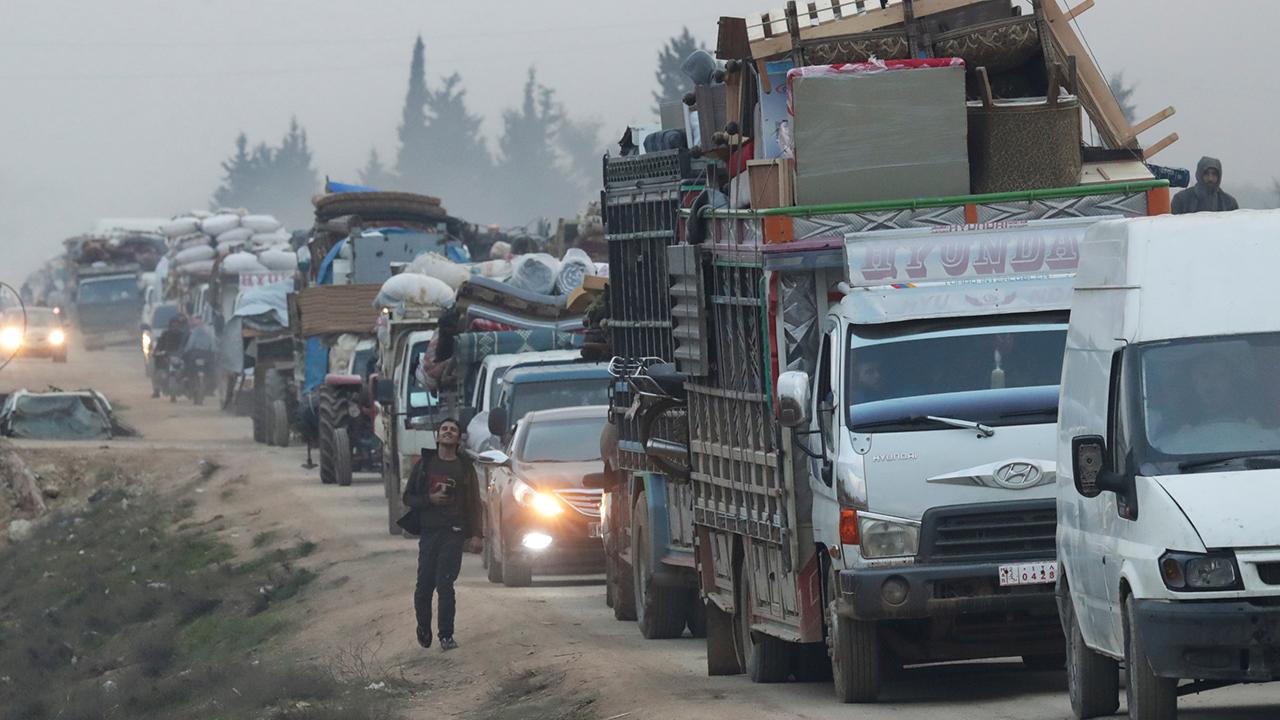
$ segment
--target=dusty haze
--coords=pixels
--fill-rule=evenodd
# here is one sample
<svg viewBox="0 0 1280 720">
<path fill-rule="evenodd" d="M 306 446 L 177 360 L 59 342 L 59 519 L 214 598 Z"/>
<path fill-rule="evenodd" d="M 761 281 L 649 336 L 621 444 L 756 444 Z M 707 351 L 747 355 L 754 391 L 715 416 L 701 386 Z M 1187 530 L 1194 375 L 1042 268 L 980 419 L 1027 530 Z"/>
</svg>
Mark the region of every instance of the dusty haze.
<svg viewBox="0 0 1280 720">
<path fill-rule="evenodd" d="M 238 132 L 275 143 L 295 114 L 308 131 L 319 174 L 353 180 L 372 146 L 393 161 L 412 43 L 417 32 L 424 34 L 428 83 L 455 71 L 462 73 L 472 111 L 486 116 L 486 131 L 496 134 L 502 110 L 517 103 L 530 63 L 574 116 L 601 119 L 606 140 L 631 119 L 648 119 L 656 55 L 664 40 L 686 25 L 706 44 L 713 45 L 716 17 L 766 10 L 773 3 L 738 0 L 663 0 L 648 3 L 545 0 L 476 3 L 396 0 L 362 2 L 261 0 L 5 0 L 0 15 L 0 143 L 0 234 L 5 252 L 0 278 L 14 282 L 56 251 L 61 238 L 87 230 L 101 216 L 164 216 L 207 204 Z M 1158 157 L 1161 163 L 1191 167 L 1203 153 L 1223 158 L 1226 189 L 1235 192 L 1247 183 L 1268 187 L 1279 173 L 1274 119 L 1276 82 L 1270 50 L 1280 19 L 1280 4 L 1270 0 L 1101 0 L 1079 22 L 1105 73 L 1122 70 L 1138 86 L 1136 100 L 1143 117 L 1171 103 L 1179 113 L 1143 138 L 1150 142 L 1175 129 L 1183 139 Z"/>
</svg>

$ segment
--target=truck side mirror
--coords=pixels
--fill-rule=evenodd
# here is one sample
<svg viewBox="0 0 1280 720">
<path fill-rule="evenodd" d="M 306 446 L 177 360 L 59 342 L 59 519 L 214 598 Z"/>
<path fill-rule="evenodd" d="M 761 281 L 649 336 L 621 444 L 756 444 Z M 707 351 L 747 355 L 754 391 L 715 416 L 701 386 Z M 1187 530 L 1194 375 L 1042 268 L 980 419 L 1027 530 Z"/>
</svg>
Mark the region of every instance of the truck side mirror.
<svg viewBox="0 0 1280 720">
<path fill-rule="evenodd" d="M 784 427 L 793 428 L 800 427 L 808 424 L 809 420 L 808 410 L 810 403 L 810 378 L 807 373 L 800 371 L 788 371 L 780 375 L 777 382 L 777 396 L 779 412 L 779 421 Z"/>
<path fill-rule="evenodd" d="M 1076 436 L 1072 441 L 1072 455 L 1074 484 L 1079 494 L 1087 498 L 1095 498 L 1105 491 L 1116 491 L 1122 488 L 1115 474 L 1106 467 L 1107 447 L 1105 439 L 1101 435 Z"/>
<path fill-rule="evenodd" d="M 507 412 L 504 407 L 494 407 L 489 411 L 488 422 L 488 427 L 491 434 L 496 437 L 500 438 L 504 437 L 509 429 Z"/>
<path fill-rule="evenodd" d="M 390 405 L 394 403 L 395 397 L 395 384 L 392 379 L 379 377 L 376 381 L 375 386 L 376 399 L 379 404 Z"/>
</svg>

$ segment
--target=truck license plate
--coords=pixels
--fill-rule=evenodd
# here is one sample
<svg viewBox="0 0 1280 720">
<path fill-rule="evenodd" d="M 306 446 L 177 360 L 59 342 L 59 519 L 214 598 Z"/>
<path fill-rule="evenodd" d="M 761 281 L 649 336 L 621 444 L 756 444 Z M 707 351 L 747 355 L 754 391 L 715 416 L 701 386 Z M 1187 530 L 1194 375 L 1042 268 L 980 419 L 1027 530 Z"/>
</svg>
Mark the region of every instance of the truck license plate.
<svg viewBox="0 0 1280 720">
<path fill-rule="evenodd" d="M 1041 561 L 1041 562 L 1001 565 L 999 567 L 999 586 L 1012 586 L 1056 583 L 1057 575 L 1057 566 L 1056 561 Z"/>
<path fill-rule="evenodd" d="M 589 538 L 601 538 L 601 526 L 599 522 L 590 522 L 588 525 L 588 534 Z"/>
</svg>

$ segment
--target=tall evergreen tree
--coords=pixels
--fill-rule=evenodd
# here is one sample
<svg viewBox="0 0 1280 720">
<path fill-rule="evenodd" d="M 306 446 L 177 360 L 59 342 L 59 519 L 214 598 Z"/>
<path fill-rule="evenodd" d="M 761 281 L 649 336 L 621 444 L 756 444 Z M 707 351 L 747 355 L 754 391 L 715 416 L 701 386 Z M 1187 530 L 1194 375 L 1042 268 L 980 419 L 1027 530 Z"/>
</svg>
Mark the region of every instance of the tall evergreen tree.
<svg viewBox="0 0 1280 720">
<path fill-rule="evenodd" d="M 670 38 L 659 53 L 655 77 L 659 89 L 653 92 L 654 103 L 653 110 L 655 114 L 659 112 L 659 105 L 664 102 L 681 99 L 687 93 L 694 89 L 693 82 L 681 71 L 681 66 L 688 56 L 703 47 L 693 36 L 686 26 L 679 35 Z"/>
<path fill-rule="evenodd" d="M 211 205 L 215 208 L 222 207 L 246 208 L 258 212 L 271 213 L 291 227 L 304 227 L 310 222 L 311 212 L 310 197 L 318 188 L 318 176 L 312 164 L 312 155 L 305 131 L 294 117 L 278 148 L 260 143 L 250 151 L 248 137 L 242 132 L 237 136 L 235 153 L 223 163 L 224 177 L 222 184 L 214 192 Z"/>
<path fill-rule="evenodd" d="M 427 119 L 426 142 L 427 159 L 421 176 L 424 183 L 420 191 L 435 195 L 443 195 L 445 206 L 457 215 L 482 221 L 493 211 L 491 200 L 487 197 L 486 186 L 492 182 L 493 164 L 481 130 L 482 118 L 468 111 L 461 76 L 456 73 L 443 79 L 439 88 L 428 91 L 426 99 Z"/>
<path fill-rule="evenodd" d="M 578 201 L 571 182 L 560 163 L 556 151 L 558 130 L 563 117 L 552 90 L 538 83 L 535 69 L 530 67 L 520 108 L 506 111 L 503 118 L 504 131 L 499 143 L 501 156 L 498 166 L 498 181 L 502 190 L 502 221 L 509 224 L 523 225 L 544 217 L 555 217 L 577 210 Z"/>
<path fill-rule="evenodd" d="M 572 120 L 562 108 L 557 135 L 559 148 L 564 155 L 571 178 L 585 199 L 598 189 L 602 180 L 601 175 L 601 158 L 608 149 L 607 143 L 601 139 L 602 124 L 595 119 Z"/>
<path fill-rule="evenodd" d="M 365 167 L 358 172 L 358 176 L 362 185 L 380 190 L 389 190 L 396 187 L 395 177 L 382 162 L 375 148 L 371 148 Z"/>
<path fill-rule="evenodd" d="M 420 35 L 415 42 L 411 61 L 409 81 L 398 134 L 400 145 L 395 168 L 407 190 L 415 190 L 424 184 L 424 177 L 430 158 L 427 136 L 426 112 L 425 107 L 428 95 L 425 78 L 424 44 Z"/>
<path fill-rule="evenodd" d="M 235 143 L 236 151 L 231 157 L 221 163 L 224 173 L 223 183 L 214 191 L 211 204 L 216 207 L 240 207 L 257 194 L 260 173 L 259 160 L 256 150 L 250 153 L 247 135 L 242 131 L 236 138 Z"/>
<path fill-rule="evenodd" d="M 1112 74 L 1108 82 L 1111 90 L 1126 119 L 1131 123 L 1137 120 L 1136 114 L 1137 110 L 1136 103 L 1133 98 L 1137 86 L 1126 82 L 1123 72 Z"/>
</svg>

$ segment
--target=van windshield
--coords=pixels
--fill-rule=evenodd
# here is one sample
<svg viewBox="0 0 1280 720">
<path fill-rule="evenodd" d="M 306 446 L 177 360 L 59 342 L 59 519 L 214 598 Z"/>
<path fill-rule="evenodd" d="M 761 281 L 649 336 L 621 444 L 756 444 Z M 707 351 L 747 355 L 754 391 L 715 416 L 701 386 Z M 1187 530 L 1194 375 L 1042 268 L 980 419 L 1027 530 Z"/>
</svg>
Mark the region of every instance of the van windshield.
<svg viewBox="0 0 1280 720">
<path fill-rule="evenodd" d="M 1139 407 L 1141 416 L 1138 423 L 1153 459 L 1188 461 L 1198 458 L 1236 454 L 1280 454 L 1280 360 L 1280 333 L 1178 340 L 1142 346 L 1139 350 Z"/>
<path fill-rule="evenodd" d="M 1066 328 L 1057 324 L 975 328 L 956 332 L 901 337 L 868 343 L 851 333 L 850 352 L 846 366 L 846 392 L 850 427 L 855 433 L 943 429 L 949 426 L 925 421 L 929 416 L 953 418 L 996 426 L 1056 422 L 1057 397 L 1065 346 Z"/>
<path fill-rule="evenodd" d="M 516 422 L 529 412 L 558 408 L 603 405 L 609 404 L 608 390 L 610 381 L 605 377 L 519 383 L 511 388 L 511 421 Z"/>
<path fill-rule="evenodd" d="M 108 279 L 82 281 L 77 292 L 77 302 L 84 304 L 102 304 L 128 302 L 139 299 L 136 280 L 130 277 Z"/>
</svg>

